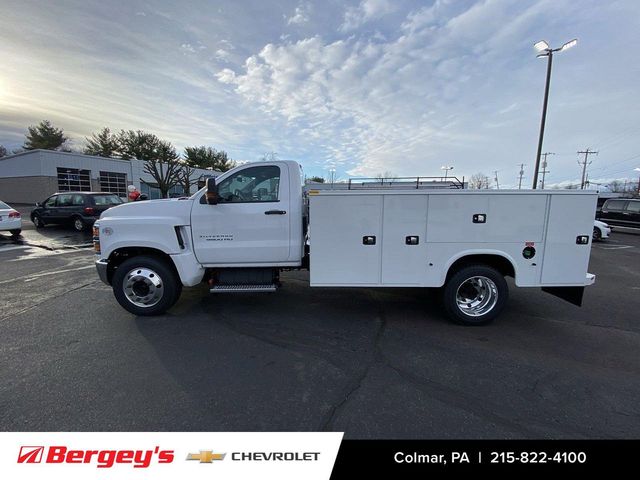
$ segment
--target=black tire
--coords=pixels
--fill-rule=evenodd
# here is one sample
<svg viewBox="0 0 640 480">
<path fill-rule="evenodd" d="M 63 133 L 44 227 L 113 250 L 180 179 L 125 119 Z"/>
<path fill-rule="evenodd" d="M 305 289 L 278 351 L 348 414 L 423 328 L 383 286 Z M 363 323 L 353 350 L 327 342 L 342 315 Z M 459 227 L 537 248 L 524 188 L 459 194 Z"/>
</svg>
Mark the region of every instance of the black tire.
<svg viewBox="0 0 640 480">
<path fill-rule="evenodd" d="M 80 217 L 78 216 L 74 216 L 76 217 L 72 217 L 72 225 L 75 231 L 80 232 L 82 232 L 86 230 L 87 226 L 86 222 Z"/>
<path fill-rule="evenodd" d="M 33 215 L 32 216 L 32 221 L 37 229 L 39 228 L 43 228 L 45 225 L 39 214 L 35 214 Z"/>
<path fill-rule="evenodd" d="M 143 256 L 137 256 L 128 259 L 118 266 L 114 274 L 111 282 L 114 295 L 120 305 L 129 312 L 139 316 L 150 316 L 163 314 L 176 303 L 179 298 L 182 289 L 182 285 L 178 276 L 173 267 L 164 260 L 155 257 Z M 143 295 L 152 296 L 148 305 L 141 305 L 141 299 L 148 298 Z M 149 285 L 153 282 L 160 282 L 153 285 L 149 294 Z"/>
<path fill-rule="evenodd" d="M 454 273 L 446 282 L 443 292 L 443 298 L 444 308 L 448 316 L 456 323 L 469 326 L 477 326 L 489 323 L 498 316 L 506 304 L 508 297 L 508 286 L 503 275 L 495 269 L 486 265 L 472 265 L 463 268 Z M 479 301 L 477 307 L 472 305 L 473 301 Z M 457 298 L 460 289 L 460 303 Z M 471 300 L 465 303 L 464 299 Z M 471 280 L 475 278 L 475 283 Z"/>
<path fill-rule="evenodd" d="M 12 229 L 14 230 L 10 230 L 11 235 L 14 236 L 18 236 L 20 235 L 22 230 L 20 229 Z"/>
<path fill-rule="evenodd" d="M 602 238 L 602 233 L 599 228 L 594 226 L 592 237 L 592 241 L 600 241 Z"/>
</svg>

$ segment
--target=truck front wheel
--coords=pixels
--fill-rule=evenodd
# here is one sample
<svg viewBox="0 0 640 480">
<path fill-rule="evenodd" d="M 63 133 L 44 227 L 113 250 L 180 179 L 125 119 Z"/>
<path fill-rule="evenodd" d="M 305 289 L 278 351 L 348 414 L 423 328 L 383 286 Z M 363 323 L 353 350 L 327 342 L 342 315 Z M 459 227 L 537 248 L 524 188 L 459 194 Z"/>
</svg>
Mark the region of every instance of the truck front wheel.
<svg viewBox="0 0 640 480">
<path fill-rule="evenodd" d="M 451 276 L 447 282 L 443 292 L 444 308 L 450 318 L 457 323 L 465 325 L 484 325 L 496 318 L 505 306 L 508 296 L 508 286 L 503 275 L 494 268 L 484 265 L 473 265 L 462 268 Z"/>
<path fill-rule="evenodd" d="M 165 312 L 174 305 L 180 296 L 181 288 L 181 282 L 173 268 L 161 259 L 147 256 L 137 256 L 128 259 L 118 266 L 111 281 L 114 295 L 121 306 L 131 313 L 141 316 L 148 316 L 159 315 Z"/>
</svg>

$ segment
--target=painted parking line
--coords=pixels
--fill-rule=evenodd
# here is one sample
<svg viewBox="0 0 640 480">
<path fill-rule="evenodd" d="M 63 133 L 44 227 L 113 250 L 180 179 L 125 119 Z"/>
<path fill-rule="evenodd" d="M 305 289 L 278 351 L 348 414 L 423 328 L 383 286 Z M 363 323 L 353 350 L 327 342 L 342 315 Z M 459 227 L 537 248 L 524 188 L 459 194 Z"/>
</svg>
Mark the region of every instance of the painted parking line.
<svg viewBox="0 0 640 480">
<path fill-rule="evenodd" d="M 24 249 L 29 248 L 28 246 L 20 245 L 6 245 L 8 246 L 4 246 L 0 247 L 0 253 L 2 252 L 15 250 L 20 249 Z"/>
<path fill-rule="evenodd" d="M 623 249 L 634 248 L 633 246 L 627 245 L 615 245 L 603 246 L 597 245 L 592 248 L 596 248 L 604 250 L 618 250 Z"/>
<path fill-rule="evenodd" d="M 21 278 L 15 279 L 17 278 L 6 280 L 0 281 L 0 285 L 8 283 L 14 283 L 18 281 L 30 282 L 38 279 L 45 276 L 56 275 L 69 272 L 89 269 L 96 267 L 93 265 L 87 265 L 81 267 L 55 270 L 51 271 L 42 272 L 25 276 Z"/>
</svg>

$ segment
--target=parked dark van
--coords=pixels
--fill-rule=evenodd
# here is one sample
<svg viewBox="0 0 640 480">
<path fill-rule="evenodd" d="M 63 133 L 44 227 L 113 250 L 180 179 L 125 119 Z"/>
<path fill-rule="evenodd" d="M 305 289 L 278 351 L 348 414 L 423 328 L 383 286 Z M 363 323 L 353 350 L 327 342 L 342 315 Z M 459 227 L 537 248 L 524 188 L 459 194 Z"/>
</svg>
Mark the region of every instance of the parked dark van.
<svg viewBox="0 0 640 480">
<path fill-rule="evenodd" d="M 640 199 L 624 199 L 619 198 L 615 199 L 610 199 L 605 202 L 598 217 L 598 219 L 612 225 L 626 227 L 640 228 Z"/>
<path fill-rule="evenodd" d="M 123 200 L 114 193 L 92 192 L 66 192 L 54 194 L 42 202 L 36 204 L 36 208 L 31 213 L 31 220 L 38 229 L 50 224 L 64 224 L 71 225 L 77 231 L 83 231 L 90 227 L 100 216 L 102 212 L 113 206 L 122 204 Z"/>
</svg>

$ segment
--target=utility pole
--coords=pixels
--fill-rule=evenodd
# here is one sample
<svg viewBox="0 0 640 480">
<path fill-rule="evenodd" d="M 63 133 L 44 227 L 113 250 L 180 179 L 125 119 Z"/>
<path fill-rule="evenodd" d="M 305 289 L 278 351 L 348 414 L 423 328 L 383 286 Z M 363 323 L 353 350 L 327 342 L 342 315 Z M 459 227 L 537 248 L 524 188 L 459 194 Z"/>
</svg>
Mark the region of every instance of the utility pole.
<svg viewBox="0 0 640 480">
<path fill-rule="evenodd" d="M 498 171 L 494 171 L 495 178 L 493 179 L 495 180 L 497 189 L 501 188 L 499 186 L 498 175 Z"/>
<path fill-rule="evenodd" d="M 518 189 L 521 189 L 522 182 L 524 173 L 524 164 L 520 164 L 519 179 Z"/>
<path fill-rule="evenodd" d="M 587 166 L 593 162 L 588 161 L 588 156 L 592 154 L 598 154 L 598 152 L 590 150 L 588 147 L 585 151 L 578 151 L 577 154 L 584 154 L 584 160 L 582 161 L 578 160 L 578 164 L 582 166 L 581 189 L 585 189 L 586 174 L 586 170 Z"/>
<path fill-rule="evenodd" d="M 539 173 L 542 173 L 541 188 L 542 189 L 544 189 L 545 181 L 545 177 L 547 173 L 551 173 L 547 169 L 547 156 L 550 155 L 555 155 L 555 153 L 551 152 L 546 152 L 541 155 L 545 157 L 542 163 L 542 171 Z"/>
</svg>

